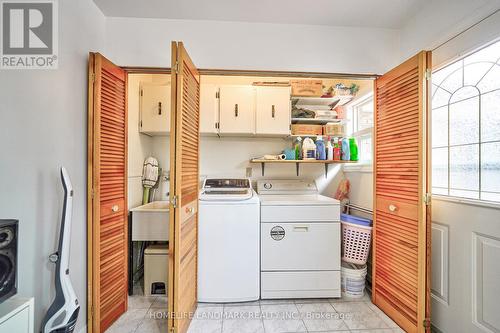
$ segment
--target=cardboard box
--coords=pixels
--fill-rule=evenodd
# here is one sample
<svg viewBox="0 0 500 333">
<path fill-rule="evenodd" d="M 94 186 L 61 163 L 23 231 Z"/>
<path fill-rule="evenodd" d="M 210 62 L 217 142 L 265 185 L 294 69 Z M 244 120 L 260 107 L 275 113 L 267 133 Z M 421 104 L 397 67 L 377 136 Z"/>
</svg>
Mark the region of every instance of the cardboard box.
<svg viewBox="0 0 500 333">
<path fill-rule="evenodd" d="M 292 89 L 292 96 L 316 97 L 320 97 L 323 93 L 323 85 L 322 80 L 291 80 L 290 82 Z"/>
<path fill-rule="evenodd" d="M 291 128 L 292 135 L 322 135 L 322 125 L 301 124 L 292 124 L 292 130 Z"/>
<path fill-rule="evenodd" d="M 332 136 L 344 136 L 344 125 L 340 123 L 336 124 L 327 124 L 323 126 L 323 135 Z"/>
</svg>

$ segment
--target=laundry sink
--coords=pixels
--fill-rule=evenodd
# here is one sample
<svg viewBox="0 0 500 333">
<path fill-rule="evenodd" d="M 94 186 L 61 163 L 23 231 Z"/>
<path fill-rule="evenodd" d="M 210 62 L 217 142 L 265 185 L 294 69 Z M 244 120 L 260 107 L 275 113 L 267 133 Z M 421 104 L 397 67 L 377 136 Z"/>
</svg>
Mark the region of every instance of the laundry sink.
<svg viewBox="0 0 500 333">
<path fill-rule="evenodd" d="M 169 201 L 155 201 L 153 202 L 139 206 L 130 210 L 132 213 L 132 241 L 168 241 L 169 233 Z"/>
</svg>

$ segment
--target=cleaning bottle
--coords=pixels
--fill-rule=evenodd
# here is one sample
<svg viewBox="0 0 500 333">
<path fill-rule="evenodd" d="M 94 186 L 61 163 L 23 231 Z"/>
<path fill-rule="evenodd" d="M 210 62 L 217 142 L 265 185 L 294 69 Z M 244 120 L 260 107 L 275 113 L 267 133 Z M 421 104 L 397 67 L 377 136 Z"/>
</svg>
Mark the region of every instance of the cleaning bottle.
<svg viewBox="0 0 500 333">
<path fill-rule="evenodd" d="M 355 138 L 349 138 L 350 159 L 352 161 L 358 161 L 359 158 L 358 153 L 358 147 L 357 142 Z"/>
<path fill-rule="evenodd" d="M 326 160 L 326 157 L 325 144 L 322 138 L 322 136 L 317 136 L 316 143 L 316 159 L 319 160 Z"/>
<path fill-rule="evenodd" d="M 333 155 L 333 147 L 330 136 L 329 138 L 328 136 L 326 144 L 327 160 L 333 160 L 334 156 Z"/>
<path fill-rule="evenodd" d="M 346 138 L 344 138 L 343 137 L 341 146 L 342 150 L 342 160 L 349 161 L 350 159 L 350 155 L 349 140 Z"/>
<path fill-rule="evenodd" d="M 308 137 L 304 139 L 302 146 L 302 159 L 305 160 L 315 160 L 316 158 L 316 146 L 314 142 L 311 138 Z"/>
<path fill-rule="evenodd" d="M 301 160 L 302 158 L 302 139 L 301 137 L 297 137 L 295 141 L 294 147 L 295 151 L 295 159 L 297 160 Z"/>
<path fill-rule="evenodd" d="M 333 159 L 336 160 L 341 160 L 341 148 L 339 144 L 339 138 L 335 137 L 334 139 L 333 150 Z"/>
</svg>

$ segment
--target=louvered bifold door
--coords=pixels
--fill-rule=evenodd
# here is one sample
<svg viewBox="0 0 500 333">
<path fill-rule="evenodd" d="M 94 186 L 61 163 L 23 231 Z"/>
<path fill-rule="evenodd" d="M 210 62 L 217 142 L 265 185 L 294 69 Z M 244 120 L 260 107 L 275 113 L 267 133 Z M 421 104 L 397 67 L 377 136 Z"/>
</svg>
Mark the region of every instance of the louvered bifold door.
<svg viewBox="0 0 500 333">
<path fill-rule="evenodd" d="M 372 301 L 407 332 L 423 332 L 428 324 L 428 292 L 430 287 L 427 281 L 429 270 L 427 259 L 430 254 L 428 234 L 429 223 L 426 213 L 426 192 L 428 188 L 428 160 L 427 156 L 428 134 L 428 105 L 427 82 L 430 53 L 422 52 L 375 80 L 375 131 L 374 192 L 373 286 Z"/>
<path fill-rule="evenodd" d="M 171 151 L 171 175 L 170 236 L 170 252 L 173 257 L 170 267 L 169 312 L 174 311 L 176 316 L 169 324 L 175 326 L 175 331 L 181 333 L 187 332 L 190 322 L 189 316 L 196 310 L 197 300 L 197 250 L 198 216 L 199 166 L 199 117 L 200 81 L 199 74 L 186 51 L 182 42 L 172 42 L 172 80 Z"/>
<path fill-rule="evenodd" d="M 89 322 L 90 332 L 103 332 L 127 310 L 127 210 L 126 206 L 127 198 L 127 111 L 126 98 L 127 94 L 126 73 L 99 54 L 91 54 L 89 84 L 93 88 L 89 90 L 89 109 L 89 202 L 89 220 L 89 283 L 91 291 L 89 295 Z"/>
</svg>

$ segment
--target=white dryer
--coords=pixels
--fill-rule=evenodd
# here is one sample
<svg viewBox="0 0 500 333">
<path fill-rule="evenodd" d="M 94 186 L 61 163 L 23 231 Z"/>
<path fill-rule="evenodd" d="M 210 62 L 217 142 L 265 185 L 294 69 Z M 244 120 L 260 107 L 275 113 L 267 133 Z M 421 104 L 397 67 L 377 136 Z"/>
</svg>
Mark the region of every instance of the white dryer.
<svg viewBox="0 0 500 333">
<path fill-rule="evenodd" d="M 328 298 L 341 296 L 340 279 L 341 245 L 340 228 L 340 204 L 338 200 L 318 194 L 317 187 L 313 181 L 291 180 L 258 180 L 257 189 L 261 203 L 261 299 L 280 298 Z"/>
<path fill-rule="evenodd" d="M 259 299 L 260 291 L 260 249 L 259 245 L 260 229 L 259 217 L 260 211 L 259 199 L 252 187 L 249 179 L 205 179 L 199 200 L 198 263 L 198 302 L 231 302 L 250 301 Z"/>
</svg>

